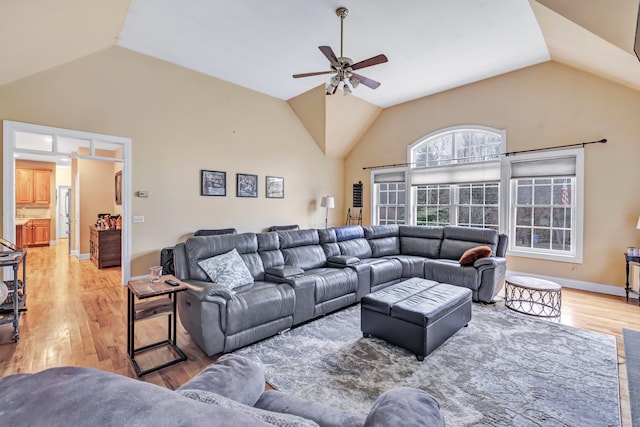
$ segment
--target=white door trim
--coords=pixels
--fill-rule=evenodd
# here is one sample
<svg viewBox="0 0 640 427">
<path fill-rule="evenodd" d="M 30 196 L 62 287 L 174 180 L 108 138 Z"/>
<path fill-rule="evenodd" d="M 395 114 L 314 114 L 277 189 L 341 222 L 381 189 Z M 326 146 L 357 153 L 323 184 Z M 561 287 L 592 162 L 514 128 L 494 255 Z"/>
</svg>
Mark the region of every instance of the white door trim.
<svg viewBox="0 0 640 427">
<path fill-rule="evenodd" d="M 128 138 L 80 131 L 11 121 L 3 120 L 3 235 L 6 240 L 15 242 L 15 162 L 14 153 L 22 151 L 16 149 L 16 132 L 25 132 L 89 140 L 118 144 L 122 146 L 123 177 L 122 184 L 122 284 L 128 283 L 131 275 L 131 165 L 131 139 Z M 90 158 L 109 161 L 121 161 L 94 155 L 93 148 L 89 156 L 76 156 L 80 158 Z M 53 156 L 58 155 L 64 155 L 68 157 L 74 157 L 66 153 L 39 153 Z"/>
</svg>

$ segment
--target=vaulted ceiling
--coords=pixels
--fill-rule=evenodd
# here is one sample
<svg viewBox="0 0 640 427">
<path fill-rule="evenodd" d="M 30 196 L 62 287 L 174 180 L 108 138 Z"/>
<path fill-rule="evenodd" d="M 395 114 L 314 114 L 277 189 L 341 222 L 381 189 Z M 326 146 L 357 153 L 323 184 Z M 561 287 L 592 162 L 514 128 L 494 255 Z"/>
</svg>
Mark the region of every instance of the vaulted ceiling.
<svg viewBox="0 0 640 427">
<path fill-rule="evenodd" d="M 359 61 L 384 52 L 389 62 L 360 70 L 361 74 L 383 83 L 376 91 L 361 85 L 353 91 L 356 97 L 374 106 L 383 108 L 550 60 L 566 64 L 640 90 L 640 61 L 632 54 L 639 0 L 450 0 L 406 0 L 394 2 L 382 0 L 341 0 L 319 1 L 281 0 L 25 0 L 0 2 L 0 86 L 41 71 L 116 45 L 177 64 L 290 102 L 291 106 L 327 82 L 328 75 L 294 79 L 291 74 L 328 70 L 328 62 L 317 47 L 328 44 L 340 56 L 340 21 L 334 10 L 343 5 L 351 11 L 344 22 L 344 55 Z M 370 115 L 375 116 L 380 111 L 373 109 Z"/>
</svg>

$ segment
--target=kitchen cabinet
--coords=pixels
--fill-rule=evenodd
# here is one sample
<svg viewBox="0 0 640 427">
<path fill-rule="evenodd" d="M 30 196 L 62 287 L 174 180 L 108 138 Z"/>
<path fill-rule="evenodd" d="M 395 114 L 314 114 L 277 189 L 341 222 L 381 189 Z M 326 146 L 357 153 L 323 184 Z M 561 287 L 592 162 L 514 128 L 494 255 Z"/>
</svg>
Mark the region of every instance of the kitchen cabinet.
<svg viewBox="0 0 640 427">
<path fill-rule="evenodd" d="M 35 219 L 30 221 L 31 222 L 32 232 L 31 241 L 29 246 L 48 246 L 50 243 L 50 219 Z"/>
<path fill-rule="evenodd" d="M 50 219 L 32 219 L 25 222 L 24 224 L 16 226 L 16 246 L 22 248 L 26 248 L 30 246 L 48 246 L 50 243 Z"/>
<path fill-rule="evenodd" d="M 16 168 L 16 205 L 50 205 L 50 170 L 46 170 L 22 168 Z"/>
</svg>

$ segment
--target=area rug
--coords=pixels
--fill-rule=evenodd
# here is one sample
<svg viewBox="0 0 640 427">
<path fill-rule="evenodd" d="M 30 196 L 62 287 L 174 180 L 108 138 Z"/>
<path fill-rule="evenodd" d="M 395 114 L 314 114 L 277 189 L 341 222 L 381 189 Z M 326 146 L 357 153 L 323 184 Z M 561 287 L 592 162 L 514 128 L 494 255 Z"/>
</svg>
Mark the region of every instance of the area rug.
<svg viewBox="0 0 640 427">
<path fill-rule="evenodd" d="M 632 423 L 633 426 L 640 426 L 640 331 L 623 328 L 623 337 L 625 358 L 628 383 L 629 395 Z"/>
<path fill-rule="evenodd" d="M 620 422 L 616 344 L 615 337 L 532 318 L 500 308 L 474 304 L 472 321 L 420 362 L 409 352 L 375 338 L 363 338 L 360 329 L 360 309 L 359 305 L 332 314 L 235 352 L 261 364 L 265 369 L 269 383 L 279 390 L 340 408 L 366 414 L 375 400 L 382 392 L 397 386 L 409 386 L 422 389 L 434 395 L 439 401 L 448 426 L 619 426 Z"/>
</svg>

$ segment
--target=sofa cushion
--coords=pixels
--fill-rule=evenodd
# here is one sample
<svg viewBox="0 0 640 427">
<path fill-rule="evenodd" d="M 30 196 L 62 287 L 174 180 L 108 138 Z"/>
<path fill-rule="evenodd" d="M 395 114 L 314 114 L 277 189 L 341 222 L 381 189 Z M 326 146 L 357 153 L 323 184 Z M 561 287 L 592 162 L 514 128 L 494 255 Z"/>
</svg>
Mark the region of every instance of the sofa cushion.
<svg viewBox="0 0 640 427">
<path fill-rule="evenodd" d="M 285 264 L 295 266 L 307 270 L 315 268 L 324 267 L 327 262 L 326 254 L 320 244 L 318 231 L 314 229 L 304 230 L 278 232 L 281 251 L 283 255 Z"/>
<path fill-rule="evenodd" d="M 214 256 L 198 262 L 202 269 L 205 271 L 212 282 L 223 285 L 229 289 L 233 290 L 239 287 L 252 283 L 254 279 L 249 270 L 235 248 L 224 254 Z"/>
<path fill-rule="evenodd" d="M 376 225 L 372 226 L 367 226 L 363 227 L 365 237 L 369 242 L 372 252 L 372 257 L 379 257 L 399 254 L 400 250 L 399 229 L 398 225 Z"/>
<path fill-rule="evenodd" d="M 246 358 L 233 354 L 226 354 L 219 357 L 216 362 L 211 364 L 176 390 L 201 390 L 216 393 L 240 403 L 253 406 L 263 393 L 265 384 L 265 374 L 263 368 L 256 363 Z"/>
<path fill-rule="evenodd" d="M 399 260 L 392 258 L 369 258 L 361 260 L 361 264 L 365 264 L 369 266 L 370 272 L 370 285 L 373 287 L 385 283 L 393 281 L 402 277 L 402 265 Z"/>
<path fill-rule="evenodd" d="M 439 258 L 454 260 L 458 261 L 465 251 L 473 247 L 485 245 L 491 247 L 492 253 L 496 253 L 499 237 L 499 233 L 495 230 L 469 227 L 453 226 L 445 226 L 443 232 L 443 240 Z"/>
<path fill-rule="evenodd" d="M 204 403 L 215 406 L 232 409 L 266 423 L 280 427 L 319 427 L 317 423 L 298 416 L 265 410 L 242 404 L 212 392 L 202 391 L 204 390 L 183 389 L 177 392 L 188 398 Z"/>
<path fill-rule="evenodd" d="M 424 278 L 442 283 L 453 284 L 464 287 L 477 291 L 480 285 L 480 277 L 477 269 L 473 266 L 461 266 L 457 260 L 437 259 L 439 260 L 425 260 L 424 267 Z"/>
<path fill-rule="evenodd" d="M 365 419 L 364 415 L 354 413 L 331 407 L 315 401 L 307 400 L 294 396 L 290 394 L 272 390 L 266 390 L 255 405 L 254 407 L 286 414 L 292 414 L 309 420 L 313 420 L 324 427 L 359 427 L 363 426 Z"/>
<path fill-rule="evenodd" d="M 367 240 L 363 238 L 356 238 L 351 240 L 341 241 L 337 243 L 340 249 L 341 255 L 347 255 L 355 257 L 362 259 L 369 258 L 372 256 L 371 248 Z"/>
<path fill-rule="evenodd" d="M 400 252 L 400 241 L 399 237 L 395 236 L 396 237 L 387 237 L 372 239 L 368 240 L 372 253 L 372 257 L 378 257 L 394 255 L 398 255 Z"/>
<path fill-rule="evenodd" d="M 306 272 L 306 276 L 313 276 L 316 280 L 314 295 L 316 304 L 331 300 L 357 291 L 358 285 L 357 274 L 352 268 L 319 268 L 310 270 Z"/>
<path fill-rule="evenodd" d="M 256 281 L 252 286 L 246 289 L 240 289 L 226 305 L 226 331 L 227 336 L 280 319 L 293 315 L 295 307 L 295 292 L 291 286 L 285 283 L 278 284 L 270 282 Z"/>
<path fill-rule="evenodd" d="M 400 253 L 403 255 L 409 255 L 420 256 L 430 258 L 439 258 L 443 235 L 443 227 L 411 226 L 399 226 L 400 246 Z"/>
<path fill-rule="evenodd" d="M 491 256 L 492 252 L 491 248 L 487 246 L 479 246 L 472 248 L 465 251 L 459 260 L 460 265 L 472 265 L 477 259 Z"/>
<path fill-rule="evenodd" d="M 243 233 L 241 234 L 233 234 L 210 236 L 193 237 L 188 239 L 184 244 L 184 253 L 180 253 L 180 258 L 184 258 L 185 264 L 179 266 L 183 270 L 179 273 L 184 277 L 190 280 L 199 280 L 206 281 L 210 280 L 205 272 L 198 263 L 201 260 L 226 253 L 234 249 L 236 249 L 241 256 L 246 254 L 257 253 L 258 247 L 257 237 L 255 233 Z M 257 264 L 253 267 L 259 267 Z M 178 266 L 175 271 L 178 272 Z"/>
</svg>

